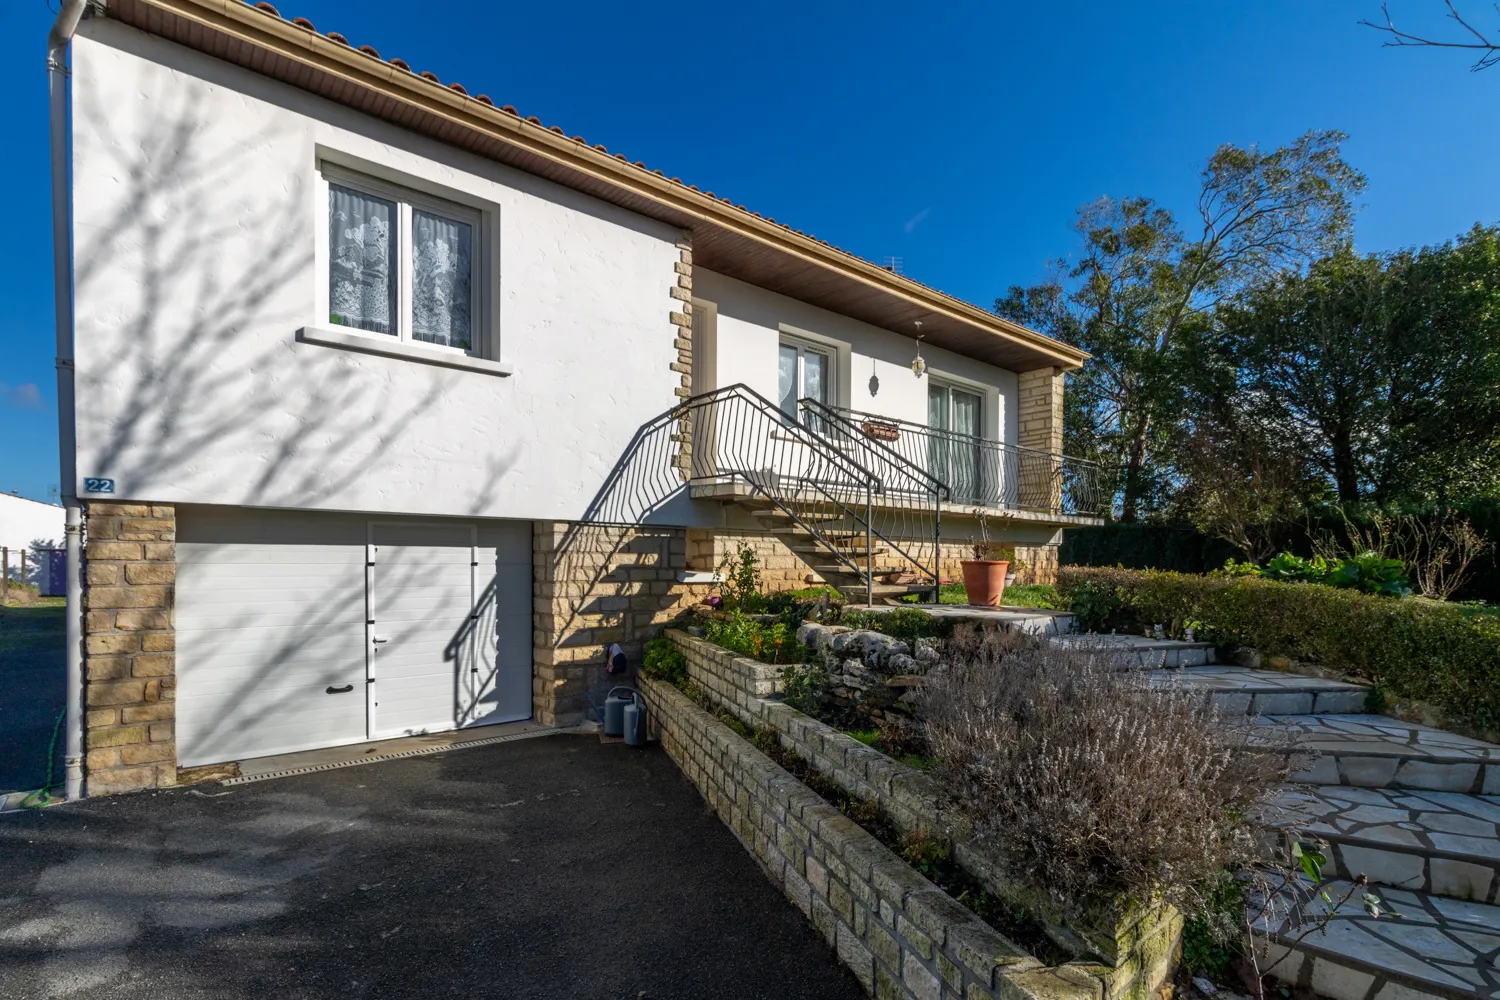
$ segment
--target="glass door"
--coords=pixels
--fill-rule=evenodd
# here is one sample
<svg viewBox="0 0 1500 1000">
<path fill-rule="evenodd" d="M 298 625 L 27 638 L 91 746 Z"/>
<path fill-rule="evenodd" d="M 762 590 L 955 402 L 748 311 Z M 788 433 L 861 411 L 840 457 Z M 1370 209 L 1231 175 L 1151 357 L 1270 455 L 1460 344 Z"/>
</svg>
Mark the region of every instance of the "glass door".
<svg viewBox="0 0 1500 1000">
<path fill-rule="evenodd" d="M 982 457 L 981 397 L 977 394 L 934 381 L 929 383 L 928 406 L 930 472 L 950 488 L 953 503 L 975 503 L 984 501 Z"/>
</svg>

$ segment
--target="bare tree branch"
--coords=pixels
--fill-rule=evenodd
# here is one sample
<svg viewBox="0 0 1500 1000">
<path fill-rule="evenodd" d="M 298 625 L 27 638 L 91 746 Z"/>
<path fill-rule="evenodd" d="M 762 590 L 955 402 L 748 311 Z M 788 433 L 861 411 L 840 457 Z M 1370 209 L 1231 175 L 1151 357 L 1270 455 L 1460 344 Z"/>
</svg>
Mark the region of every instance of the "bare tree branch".
<svg viewBox="0 0 1500 1000">
<path fill-rule="evenodd" d="M 1357 23 L 1388 35 L 1390 39 L 1383 43 L 1385 47 L 1401 47 L 1405 46 L 1451 48 L 1473 50 L 1482 53 L 1470 69 L 1477 72 L 1500 63 L 1500 42 L 1494 41 L 1463 17 L 1454 6 L 1453 0 L 1443 0 L 1448 12 L 1445 16 L 1458 24 L 1474 40 L 1470 41 L 1431 38 L 1398 29 L 1394 24 L 1387 5 L 1383 3 L 1381 9 L 1386 23 L 1381 24 L 1364 19 Z M 1495 4 L 1495 10 L 1500 14 L 1500 4 Z"/>
</svg>

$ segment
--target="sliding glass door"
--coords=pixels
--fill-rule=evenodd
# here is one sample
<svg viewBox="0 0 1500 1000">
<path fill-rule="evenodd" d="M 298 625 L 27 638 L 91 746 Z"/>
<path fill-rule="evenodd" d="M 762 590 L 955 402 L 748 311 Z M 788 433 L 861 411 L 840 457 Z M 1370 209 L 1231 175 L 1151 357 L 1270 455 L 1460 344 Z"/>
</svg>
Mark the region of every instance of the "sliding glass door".
<svg viewBox="0 0 1500 1000">
<path fill-rule="evenodd" d="M 946 484 L 951 491 L 952 503 L 980 503 L 985 499 L 982 459 L 982 436 L 981 397 L 977 394 L 932 380 L 928 390 L 929 460 L 931 473 Z"/>
</svg>

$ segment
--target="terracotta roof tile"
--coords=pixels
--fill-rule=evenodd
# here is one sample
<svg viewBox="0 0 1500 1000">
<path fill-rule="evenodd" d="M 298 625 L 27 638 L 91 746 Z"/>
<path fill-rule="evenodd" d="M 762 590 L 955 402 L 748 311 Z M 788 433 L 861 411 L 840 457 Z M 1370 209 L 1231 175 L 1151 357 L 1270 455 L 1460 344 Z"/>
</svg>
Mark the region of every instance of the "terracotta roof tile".
<svg viewBox="0 0 1500 1000">
<path fill-rule="evenodd" d="M 773 224 L 786 231 L 811 240 L 857 261 L 868 264 L 872 263 L 832 244 L 752 211 L 741 204 L 734 204 L 736 209 Z M 978 308 L 956 297 L 903 275 L 902 279 L 957 303 Z M 284 21 L 279 12 L 272 4 L 261 0 L 253 5 L 255 9 Z M 536 116 L 526 116 L 525 122 L 548 128 L 561 136 L 567 134 L 557 126 L 544 126 Z M 335 42 L 348 46 L 353 45 L 346 37 L 336 32 L 329 32 L 324 36 Z M 317 31 L 306 18 L 297 17 L 288 22 L 308 30 Z M 376 59 L 381 59 L 377 50 L 368 45 L 360 45 L 357 50 Z M 411 72 L 409 65 L 398 57 L 385 62 L 400 69 Z M 694 185 L 685 185 L 678 177 L 671 177 L 668 182 L 696 192 L 700 190 Z M 648 168 L 641 161 L 633 161 L 633 165 L 661 177 L 667 177 L 661 171 Z M 465 96 L 470 96 L 459 83 L 447 84 L 447 89 Z M 419 76 L 441 86 L 441 82 L 434 73 L 424 71 Z M 519 117 L 519 113 L 511 104 L 498 107 L 500 111 Z M 469 98 L 493 107 L 493 101 L 485 95 L 477 95 Z M 610 153 L 606 146 L 596 144 L 592 148 L 603 153 Z M 614 158 L 631 163 L 623 154 L 613 153 Z M 727 197 L 718 197 L 719 203 L 732 204 Z M 711 199 L 716 197 L 712 192 L 700 192 Z M 582 137 L 574 136 L 575 141 L 587 143 Z M 241 0 L 248 4 L 251 0 Z"/>
</svg>

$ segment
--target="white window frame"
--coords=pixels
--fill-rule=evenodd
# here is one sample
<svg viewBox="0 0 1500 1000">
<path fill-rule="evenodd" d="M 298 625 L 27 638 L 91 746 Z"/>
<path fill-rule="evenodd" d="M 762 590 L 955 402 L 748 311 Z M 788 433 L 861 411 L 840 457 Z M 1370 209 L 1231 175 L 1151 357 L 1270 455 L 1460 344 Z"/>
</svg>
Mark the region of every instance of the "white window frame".
<svg viewBox="0 0 1500 1000">
<path fill-rule="evenodd" d="M 320 221 L 319 288 L 320 322 L 335 330 L 385 343 L 395 342 L 416 348 L 478 358 L 486 357 L 486 320 L 484 307 L 488 297 L 485 283 L 488 234 L 483 211 L 324 161 L 320 166 L 323 194 Z M 392 335 L 333 322 L 329 299 L 331 256 L 329 225 L 332 186 L 339 186 L 396 204 L 396 261 L 395 330 Z M 468 349 L 416 339 L 412 335 L 413 263 L 413 210 L 419 210 L 471 225 L 470 274 L 470 339 Z"/>
<path fill-rule="evenodd" d="M 805 354 L 811 351 L 826 359 L 828 366 L 824 384 L 825 398 L 819 401 L 829 406 L 837 406 L 838 388 L 837 376 L 838 366 L 838 351 L 833 347 L 783 333 L 779 336 L 777 362 L 778 382 L 777 391 L 779 406 L 781 402 L 779 380 L 779 356 L 781 347 L 788 346 L 797 348 L 796 385 L 793 402 L 794 407 L 805 397 Z M 795 409 L 789 416 L 794 420 L 799 419 Z"/>
<path fill-rule="evenodd" d="M 952 391 L 958 391 L 976 397 L 979 401 L 978 417 L 979 429 L 978 440 L 989 440 L 987 417 L 990 406 L 989 395 L 985 387 L 943 376 L 933 377 L 929 373 L 929 384 L 948 390 L 949 421 L 952 421 Z"/>
</svg>

